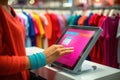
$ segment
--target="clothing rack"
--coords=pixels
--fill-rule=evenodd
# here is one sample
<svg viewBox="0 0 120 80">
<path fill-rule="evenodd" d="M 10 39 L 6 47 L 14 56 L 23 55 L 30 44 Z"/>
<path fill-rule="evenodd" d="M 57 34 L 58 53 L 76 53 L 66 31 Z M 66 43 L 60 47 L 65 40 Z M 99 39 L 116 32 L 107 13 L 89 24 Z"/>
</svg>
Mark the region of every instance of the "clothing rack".
<svg viewBox="0 0 120 80">
<path fill-rule="evenodd" d="M 65 11 L 66 13 L 66 10 L 68 14 L 68 11 L 71 15 L 73 12 L 70 7 L 58 7 L 60 8 L 56 7 L 41 7 L 37 6 L 39 7 L 35 6 L 14 6 L 12 7 L 16 10 L 18 10 L 18 9 L 22 11 L 27 10 L 34 10 L 45 11 L 49 11 L 47 12 L 51 11 L 55 11 L 64 12 Z"/>
<path fill-rule="evenodd" d="M 13 6 L 13 8 L 18 9 L 33 9 L 44 10 L 48 9 L 53 10 L 69 10 L 71 9 L 67 7 L 65 8 L 61 7 L 57 8 L 58 7 L 54 8 L 56 7 L 41 7 L 37 6 L 39 7 L 35 6 Z"/>
<path fill-rule="evenodd" d="M 79 7 L 75 7 L 74 8 L 74 4 L 72 4 L 73 7 L 62 7 L 64 6 L 58 7 L 46 7 L 32 6 L 22 6 L 24 5 L 20 6 L 13 6 L 14 9 L 19 9 L 23 10 L 26 9 L 31 10 L 29 9 L 35 10 L 33 9 L 38 10 L 50 10 L 57 11 L 55 10 L 63 11 L 67 11 L 65 10 L 70 11 L 71 15 L 72 13 L 73 15 L 74 11 L 81 10 L 96 10 L 103 9 L 101 10 L 110 9 L 115 9 L 120 10 L 120 5 L 112 6 L 98 7 L 91 7 L 87 8 Z"/>
<path fill-rule="evenodd" d="M 74 14 L 76 12 L 74 11 L 79 11 L 78 14 L 82 16 L 81 17 L 82 20 L 84 17 L 85 16 L 88 18 L 88 17 L 91 18 L 89 17 L 91 12 L 90 13 L 89 10 L 91 11 L 95 12 L 94 11 L 98 11 L 94 13 L 98 13 L 97 14 L 101 12 L 97 12 L 99 11 L 103 9 L 103 10 L 108 9 L 109 11 L 108 12 L 104 11 L 104 13 L 106 13 L 110 12 L 111 14 L 111 11 L 114 12 L 116 11 L 117 8 L 118 12 L 120 10 L 120 6 L 113 6 L 109 7 L 92 7 L 88 9 L 87 8 L 86 11 L 87 11 L 88 10 L 89 11 L 87 12 L 84 12 L 84 9 L 82 8 L 77 8 L 73 7 Z M 62 10 L 66 10 L 64 11 L 68 10 L 70 13 L 70 8 L 62 8 L 64 7 L 59 8 L 55 8 L 51 7 L 53 8 L 47 7 L 39 7 L 31 6 L 33 7 L 23 6 L 17 6 L 19 7 L 15 7 L 13 8 L 17 9 L 21 11 L 20 9 L 21 9 L 27 12 L 28 9 L 31 13 L 31 11 L 35 11 L 37 14 L 37 11 L 40 15 L 42 13 L 43 15 L 42 11 L 44 11 L 44 13 L 47 9 L 51 11 L 52 10 L 58 11 L 59 13 L 59 11 L 62 12 Z M 93 52 L 93 54 L 94 56 L 90 58 L 94 61 L 98 61 L 96 62 L 102 63 L 103 58 L 100 58 L 104 56 L 100 56 L 98 55 L 102 55 L 105 53 L 101 53 L 105 51 L 100 50 L 103 51 L 99 53 L 101 54 L 96 54 L 96 52 Z M 66 24 L 69 25 L 78 25 L 78 24 L 80 25 L 85 25 L 83 24 L 86 22 L 85 21 L 83 23 L 83 20 L 81 24 L 81 22 L 79 23 L 78 22 L 78 20 L 75 22 L 74 23 L 75 19 L 73 19 L 73 21 L 69 23 Z M 89 18 L 89 20 L 93 22 L 91 23 L 90 26 L 95 26 L 100 24 L 96 24 L 98 23 L 97 19 L 98 21 L 98 18 L 94 19 L 91 20 Z M 100 19 L 100 16 L 103 20 L 104 18 L 103 17 L 105 16 L 101 15 L 97 15 Z M 71 18 L 72 16 L 80 17 L 77 15 L 73 15 L 71 16 L 70 14 Z M 97 59 L 94 57 L 99 56 L 99 58 Z M 83 11 L 84 15 L 81 15 L 83 13 L 80 14 L 81 11 L 82 13 Z M 88 24 L 85 24 L 86 25 L 89 25 L 89 22 L 86 23 Z M 113 11 L 111 10 L 114 9 L 115 11 Z M 114 17 L 115 16 L 111 17 L 114 18 Z M 44 20 L 43 22 L 45 22 Z M 109 21 L 108 23 L 110 23 Z M 117 42 L 116 40 L 115 42 Z M 46 43 L 44 44 L 46 45 Z M 44 47 L 46 48 L 46 46 Z M 112 50 L 111 48 L 110 50 Z M 117 54 L 116 52 L 115 54 Z M 96 14 L 95 15 L 96 17 Z M 101 47 L 101 44 L 100 45 Z M 103 49 L 103 46 L 102 47 Z M 76 23 L 77 22 L 77 24 Z"/>
</svg>

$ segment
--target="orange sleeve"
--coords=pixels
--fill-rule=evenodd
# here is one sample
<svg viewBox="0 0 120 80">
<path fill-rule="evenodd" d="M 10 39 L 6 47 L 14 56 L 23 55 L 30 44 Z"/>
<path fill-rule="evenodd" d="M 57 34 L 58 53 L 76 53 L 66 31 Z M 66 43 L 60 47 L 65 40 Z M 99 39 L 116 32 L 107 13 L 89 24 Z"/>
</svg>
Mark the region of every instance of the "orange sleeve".
<svg viewBox="0 0 120 80">
<path fill-rule="evenodd" d="M 2 35 L 3 31 L 0 25 L 0 76 L 9 75 L 11 75 L 19 72 L 23 70 L 25 70 L 26 62 L 26 56 L 12 56 L 4 55 L 7 53 L 3 53 L 2 49 L 3 47 L 2 41 L 5 41 L 3 40 L 2 39 Z"/>
<path fill-rule="evenodd" d="M 23 57 L 17 56 L 0 56 L 0 76 L 9 75 L 10 75 L 23 71 L 21 70 L 25 70 L 26 61 L 26 57 L 24 55 Z"/>
</svg>

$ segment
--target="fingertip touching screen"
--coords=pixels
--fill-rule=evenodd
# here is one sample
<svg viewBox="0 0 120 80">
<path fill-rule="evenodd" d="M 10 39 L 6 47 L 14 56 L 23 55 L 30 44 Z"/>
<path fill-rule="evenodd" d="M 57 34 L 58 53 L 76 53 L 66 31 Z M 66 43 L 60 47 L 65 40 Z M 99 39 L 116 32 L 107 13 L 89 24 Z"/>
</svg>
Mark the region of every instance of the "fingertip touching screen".
<svg viewBox="0 0 120 80">
<path fill-rule="evenodd" d="M 63 55 L 54 62 L 54 64 L 55 64 L 61 67 L 71 70 L 71 71 L 74 70 L 74 69 L 80 61 L 80 58 L 81 60 L 83 54 L 86 54 L 83 59 L 85 59 L 87 57 L 88 53 L 87 51 L 87 53 L 85 52 L 87 49 L 87 47 L 89 51 L 91 49 L 89 48 L 88 48 L 92 40 L 94 39 L 95 35 L 95 34 L 99 29 L 94 28 L 84 27 L 84 28 L 79 26 L 75 27 L 76 26 L 71 26 L 73 27 L 68 27 L 65 31 L 57 41 L 56 44 L 61 44 L 65 46 L 63 47 L 74 47 L 74 51 L 70 53 L 65 54 Z M 95 41 L 92 42 L 94 43 L 97 41 L 93 42 Z M 78 66 L 80 66 L 79 64 Z"/>
</svg>

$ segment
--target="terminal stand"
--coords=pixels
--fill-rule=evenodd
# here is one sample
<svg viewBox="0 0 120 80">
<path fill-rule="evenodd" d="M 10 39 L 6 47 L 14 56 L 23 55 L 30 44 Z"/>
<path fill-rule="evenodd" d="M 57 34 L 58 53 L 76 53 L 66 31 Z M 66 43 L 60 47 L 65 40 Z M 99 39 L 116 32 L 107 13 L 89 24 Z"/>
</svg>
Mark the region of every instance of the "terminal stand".
<svg viewBox="0 0 120 80">
<path fill-rule="evenodd" d="M 117 69 L 110 67 L 99 64 L 89 61 L 85 60 L 82 66 L 82 67 L 81 71 L 76 74 L 70 73 L 67 72 L 57 68 L 48 66 L 48 65 L 33 72 L 37 73 L 36 74 L 41 76 L 47 80 L 120 80 L 120 70 L 118 69 Z"/>
</svg>

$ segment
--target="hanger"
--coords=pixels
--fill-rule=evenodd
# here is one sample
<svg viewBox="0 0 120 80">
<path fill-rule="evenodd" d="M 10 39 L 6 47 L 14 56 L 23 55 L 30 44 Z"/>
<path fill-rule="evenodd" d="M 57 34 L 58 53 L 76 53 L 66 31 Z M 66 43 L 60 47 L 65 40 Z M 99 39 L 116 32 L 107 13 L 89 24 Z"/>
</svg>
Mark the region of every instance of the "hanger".
<svg viewBox="0 0 120 80">
<path fill-rule="evenodd" d="M 110 18 L 115 19 L 116 17 L 117 15 L 118 17 L 118 12 L 119 14 L 118 10 L 114 9 L 111 9 L 109 15 Z"/>
<path fill-rule="evenodd" d="M 99 15 L 103 15 L 104 11 L 104 9 L 99 9 L 98 12 Z"/>
<path fill-rule="evenodd" d="M 105 9 L 103 13 L 104 16 L 108 16 L 110 12 L 110 10 L 109 9 Z"/>
</svg>

